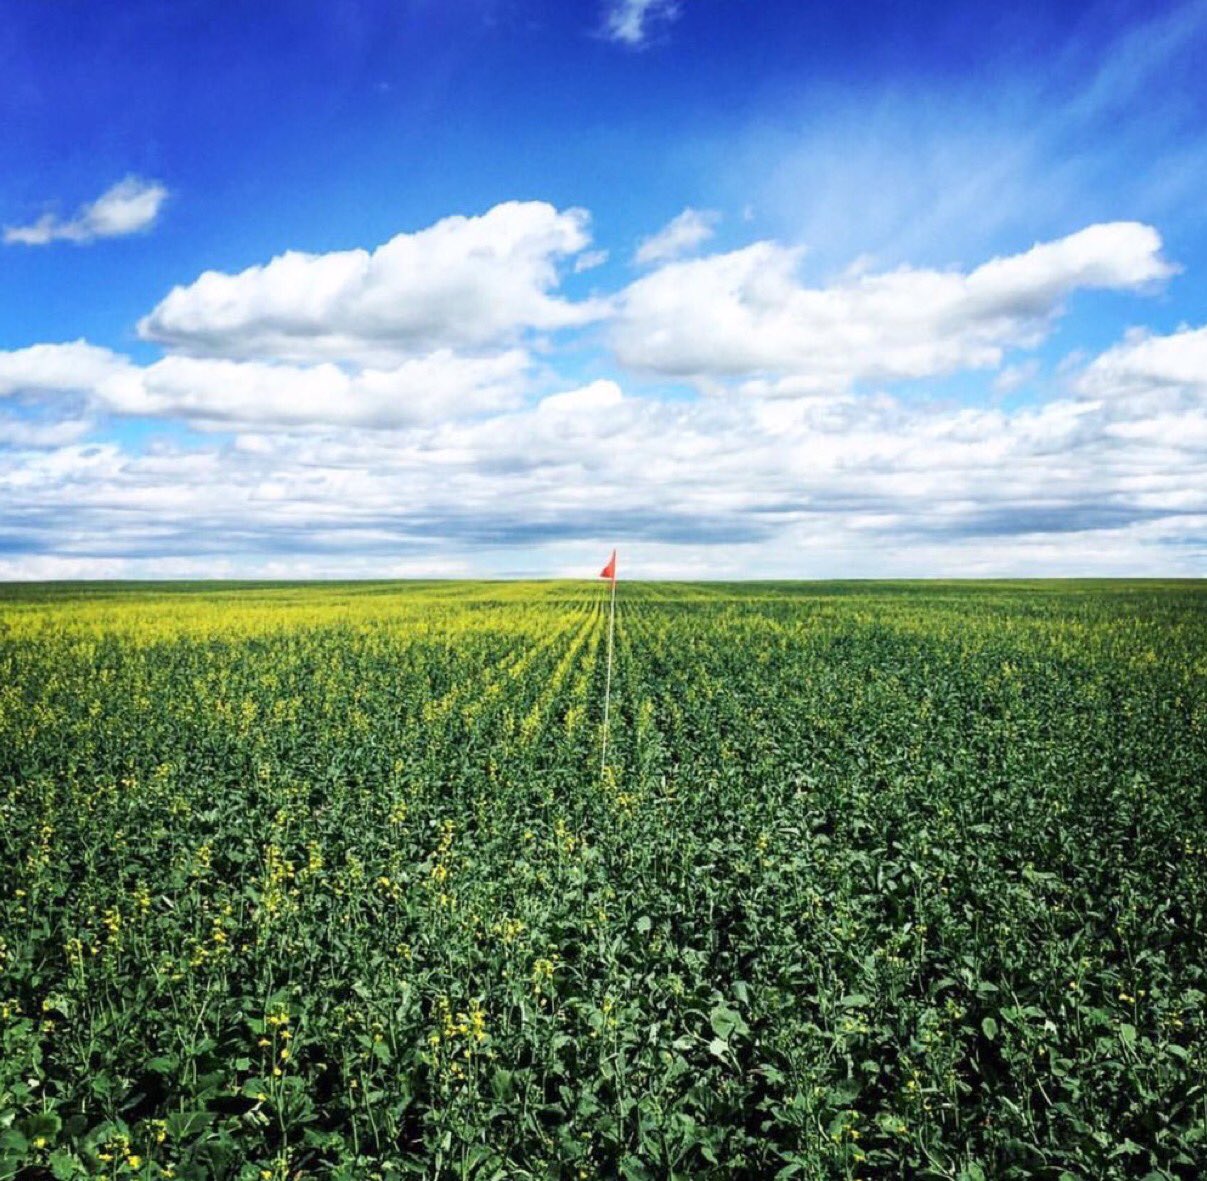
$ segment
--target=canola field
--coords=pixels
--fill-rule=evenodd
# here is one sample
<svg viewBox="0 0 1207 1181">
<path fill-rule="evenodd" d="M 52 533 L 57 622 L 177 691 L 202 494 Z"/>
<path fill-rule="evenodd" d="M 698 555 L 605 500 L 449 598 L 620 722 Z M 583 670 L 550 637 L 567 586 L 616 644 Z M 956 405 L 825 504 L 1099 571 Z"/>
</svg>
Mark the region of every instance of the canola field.
<svg viewBox="0 0 1207 1181">
<path fill-rule="evenodd" d="M 0 589 L 0 1179 L 625 1178 L 1193 1179 L 1207 1175 L 1207 597 L 1203 583 L 620 584 L 607 772 L 600 770 L 608 586 L 570 582 L 9 587 Z"/>
</svg>

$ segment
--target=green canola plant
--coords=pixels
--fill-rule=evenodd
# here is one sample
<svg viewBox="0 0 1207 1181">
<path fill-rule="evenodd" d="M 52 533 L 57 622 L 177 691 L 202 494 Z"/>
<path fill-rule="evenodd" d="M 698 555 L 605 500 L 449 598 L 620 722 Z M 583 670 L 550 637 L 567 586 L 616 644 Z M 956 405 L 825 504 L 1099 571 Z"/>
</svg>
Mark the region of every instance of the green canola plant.
<svg viewBox="0 0 1207 1181">
<path fill-rule="evenodd" d="M 609 589 L 597 583 L 13 585 L 0 590 L 0 1179 L 570 1178 L 676 1178 L 1187 1179 L 1207 1176 L 1207 596 L 1200 583 L 620 584 L 606 766 L 600 771 Z"/>
</svg>

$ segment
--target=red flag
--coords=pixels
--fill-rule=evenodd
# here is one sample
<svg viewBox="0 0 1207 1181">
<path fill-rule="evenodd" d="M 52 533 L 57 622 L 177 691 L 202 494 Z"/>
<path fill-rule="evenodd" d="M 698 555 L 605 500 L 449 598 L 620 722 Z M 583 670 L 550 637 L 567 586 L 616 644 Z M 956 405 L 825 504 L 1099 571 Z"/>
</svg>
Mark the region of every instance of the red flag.
<svg viewBox="0 0 1207 1181">
<path fill-rule="evenodd" d="M 601 578 L 609 579 L 615 583 L 617 575 L 617 560 L 616 551 L 613 550 L 611 557 L 607 564 L 600 573 Z"/>
</svg>

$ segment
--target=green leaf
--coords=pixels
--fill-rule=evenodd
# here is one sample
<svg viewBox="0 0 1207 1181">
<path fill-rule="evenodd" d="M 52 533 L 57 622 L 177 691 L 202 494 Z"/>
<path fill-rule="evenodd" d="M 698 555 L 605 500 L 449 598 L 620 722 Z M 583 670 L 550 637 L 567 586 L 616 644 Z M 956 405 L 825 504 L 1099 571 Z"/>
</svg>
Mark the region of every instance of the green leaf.
<svg viewBox="0 0 1207 1181">
<path fill-rule="evenodd" d="M 861 1089 L 860 1083 L 854 1079 L 849 1079 L 828 1090 L 828 1097 L 831 1103 L 840 1108 L 848 1108 L 859 1096 Z"/>
<path fill-rule="evenodd" d="M 61 1128 L 62 1124 L 60 1117 L 53 1111 L 37 1113 L 21 1121 L 21 1130 L 30 1141 L 39 1138 L 50 1140 L 57 1136 Z"/>
<path fill-rule="evenodd" d="M 49 1165 L 52 1176 L 58 1181 L 71 1181 L 71 1179 L 86 1176 L 86 1171 L 81 1162 L 68 1151 L 60 1149 L 52 1153 L 49 1158 Z"/>
<path fill-rule="evenodd" d="M 183 1140 L 196 1136 L 213 1122 L 214 1118 L 212 1113 L 205 1111 L 193 1111 L 189 1112 L 176 1112 L 167 1116 L 165 1121 L 167 1135 L 175 1140 Z"/>
<path fill-rule="evenodd" d="M 514 1092 L 514 1076 L 511 1071 L 497 1066 L 491 1075 L 491 1087 L 495 1098 L 502 1103 L 511 1098 Z"/>
<path fill-rule="evenodd" d="M 710 1012 L 710 1020 L 711 1028 L 718 1038 L 727 1039 L 742 1023 L 740 1015 L 735 1011 L 723 1005 L 718 1005 Z"/>
<path fill-rule="evenodd" d="M 645 1164 L 638 1157 L 631 1155 L 626 1155 L 619 1163 L 620 1174 L 628 1181 L 650 1181 L 652 1176 Z"/>
<path fill-rule="evenodd" d="M 981 1021 L 982 1029 L 987 1039 L 991 1041 L 996 1040 L 998 1033 L 998 1025 L 994 1018 L 987 1016 Z"/>
<path fill-rule="evenodd" d="M 872 1002 L 868 995 L 861 993 L 851 993 L 843 996 L 838 1002 L 839 1007 L 846 1009 L 849 1008 L 858 1008 L 870 1006 Z"/>
</svg>

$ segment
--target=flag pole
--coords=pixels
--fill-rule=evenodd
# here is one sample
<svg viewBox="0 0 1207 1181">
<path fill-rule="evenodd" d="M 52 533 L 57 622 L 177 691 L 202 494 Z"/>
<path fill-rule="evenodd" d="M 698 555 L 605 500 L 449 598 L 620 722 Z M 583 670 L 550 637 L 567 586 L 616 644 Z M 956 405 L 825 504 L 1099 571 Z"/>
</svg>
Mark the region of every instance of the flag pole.
<svg viewBox="0 0 1207 1181">
<path fill-rule="evenodd" d="M 612 671 L 615 611 L 616 584 L 615 569 L 615 555 L 613 553 L 610 601 L 606 678 L 601 763 L 601 778 L 606 774 L 610 700 L 610 688 Z"/>
</svg>

